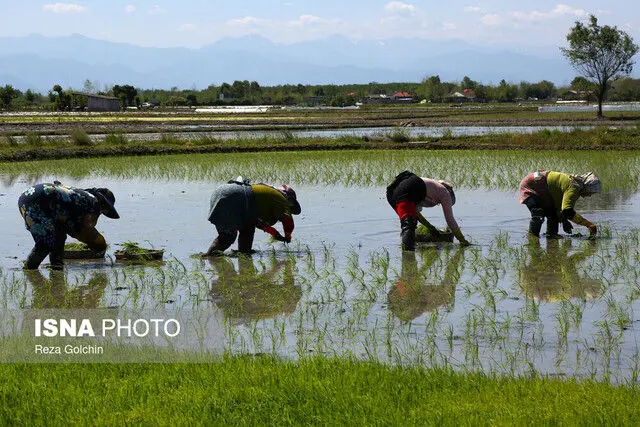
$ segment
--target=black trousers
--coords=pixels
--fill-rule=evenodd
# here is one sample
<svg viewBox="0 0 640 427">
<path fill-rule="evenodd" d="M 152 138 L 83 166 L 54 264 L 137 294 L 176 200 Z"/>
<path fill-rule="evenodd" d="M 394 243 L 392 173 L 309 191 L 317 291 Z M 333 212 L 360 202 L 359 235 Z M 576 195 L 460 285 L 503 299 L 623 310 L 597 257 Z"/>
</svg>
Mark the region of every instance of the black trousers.
<svg viewBox="0 0 640 427">
<path fill-rule="evenodd" d="M 555 209 L 547 204 L 540 198 L 536 196 L 531 196 L 524 201 L 531 214 L 531 218 L 529 228 L 529 232 L 538 237 L 545 218 L 547 219 L 547 235 L 554 236 L 558 234 L 559 222 Z"/>
</svg>

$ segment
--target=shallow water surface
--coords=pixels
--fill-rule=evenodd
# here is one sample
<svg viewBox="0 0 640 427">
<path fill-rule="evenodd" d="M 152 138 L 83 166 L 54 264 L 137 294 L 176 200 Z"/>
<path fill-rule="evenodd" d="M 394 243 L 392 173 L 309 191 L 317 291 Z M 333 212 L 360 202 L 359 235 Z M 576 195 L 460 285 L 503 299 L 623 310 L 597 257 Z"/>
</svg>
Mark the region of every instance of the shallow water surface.
<svg viewBox="0 0 640 427">
<path fill-rule="evenodd" d="M 210 194 L 224 179 L 123 177 L 103 172 L 94 176 L 64 177 L 64 173 L 4 176 L 0 192 L 0 218 L 3 228 L 0 286 L 4 309 L 28 309 L 52 307 L 144 309 L 206 314 L 212 339 L 209 350 L 243 353 L 270 353 L 293 358 L 315 353 L 371 359 L 387 362 L 519 374 L 535 372 L 626 381 L 635 377 L 640 363 L 638 354 L 640 281 L 639 192 L 632 184 L 619 191 L 607 184 L 604 194 L 580 201 L 576 210 L 599 225 L 600 239 L 587 241 L 584 229 L 576 225 L 576 236 L 532 244 L 527 238 L 528 210 L 517 202 L 517 185 L 487 185 L 461 180 L 453 213 L 473 246 L 462 248 L 456 243 L 423 245 L 414 254 L 400 251 L 399 222 L 384 196 L 385 183 L 374 179 L 370 185 L 306 181 L 293 183 L 302 206 L 291 245 L 269 241 L 266 234 L 257 230 L 253 257 L 235 256 L 202 260 L 195 255 L 206 250 L 216 233 L 206 219 Z M 15 205 L 19 194 L 31 184 L 56 179 L 78 187 L 104 186 L 114 190 L 120 221 L 101 217 L 98 226 L 111 245 L 104 261 L 69 263 L 61 277 L 43 268 L 37 273 L 25 275 L 19 267 L 33 244 Z M 163 264 L 127 265 L 113 261 L 112 253 L 126 240 L 167 250 Z M 445 227 L 441 208 L 423 209 L 423 214 L 438 227 Z M 505 173 L 515 165 L 504 164 Z"/>
</svg>

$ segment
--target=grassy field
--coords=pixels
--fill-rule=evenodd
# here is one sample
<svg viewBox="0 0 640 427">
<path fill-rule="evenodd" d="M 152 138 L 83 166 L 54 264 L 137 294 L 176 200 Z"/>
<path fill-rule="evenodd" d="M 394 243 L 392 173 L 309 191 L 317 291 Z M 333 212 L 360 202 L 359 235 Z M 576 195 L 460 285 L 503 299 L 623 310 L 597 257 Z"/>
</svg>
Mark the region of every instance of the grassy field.
<svg viewBox="0 0 640 427">
<path fill-rule="evenodd" d="M 545 104 L 531 103 L 515 104 L 501 103 L 499 104 L 422 104 L 388 105 L 364 105 L 359 108 L 333 109 L 282 107 L 274 107 L 263 113 L 244 112 L 246 113 L 223 114 L 192 109 L 169 110 L 159 109 L 109 113 L 33 112 L 22 112 L 0 116 L 0 124 L 68 124 L 79 123 L 85 125 L 105 123 L 111 123 L 115 126 L 131 123 L 147 123 L 155 124 L 159 122 L 176 123 L 210 122 L 235 124 L 242 122 L 267 123 L 271 121 L 278 123 L 362 124 L 364 122 L 376 123 L 393 122 L 394 120 L 411 119 L 421 124 L 449 123 L 506 122 L 516 122 L 523 124 L 530 122 L 556 123 L 561 122 L 596 122 L 595 112 L 554 112 L 538 113 L 538 107 Z M 640 121 L 640 114 L 636 111 L 605 112 L 605 121 Z"/>
<path fill-rule="evenodd" d="M 609 112 L 604 119 L 596 119 L 594 112 L 537 112 L 538 104 L 421 105 L 369 105 L 356 109 L 320 109 L 274 108 L 264 113 L 221 114 L 187 109 L 177 111 L 159 110 L 105 113 L 26 112 L 0 115 L 0 161 L 105 156 L 244 151 L 342 149 L 347 148 L 370 149 L 386 148 L 397 149 L 454 149 L 458 148 L 511 149 L 577 149 L 640 148 L 638 125 L 640 118 L 639 112 Z M 533 134 L 497 134 L 478 136 L 454 136 L 449 128 L 456 126 L 534 126 L 593 127 L 592 130 L 576 130 L 569 132 L 547 130 Z M 297 137 L 292 132 L 298 130 L 360 128 L 373 127 L 383 129 L 378 135 L 366 137 L 355 136 L 305 138 Z M 410 133 L 408 127 L 435 127 L 442 130 L 442 136 L 436 137 Z M 254 132 L 269 131 L 271 136 L 253 137 L 236 135 L 230 139 L 219 132 Z"/>
<path fill-rule="evenodd" d="M 4 425 L 63 425 L 67 424 L 94 425 L 230 425 L 548 425 L 636 425 L 640 419 L 639 392 L 637 386 L 620 386 L 571 380 L 532 378 L 491 378 L 484 375 L 394 367 L 344 360 L 310 359 L 299 362 L 283 362 L 264 357 L 239 357 L 208 364 L 86 365 L 0 365 L 0 421 Z"/>
<path fill-rule="evenodd" d="M 527 172 L 544 163 L 560 170 L 582 170 L 587 166 L 601 171 L 605 184 L 615 182 L 628 192 L 637 189 L 637 152 L 620 150 L 640 149 L 637 113 L 619 113 L 602 122 L 594 122 L 592 113 L 553 113 L 541 115 L 531 107 L 496 107 L 479 109 L 429 106 L 411 109 L 396 108 L 333 112 L 313 111 L 296 112 L 282 111 L 268 115 L 226 116 L 160 113 L 101 115 L 0 116 L 0 177 L 62 173 L 71 176 L 118 176 L 125 179 L 133 175 L 165 179 L 227 179 L 241 165 L 248 165 L 253 176 L 268 181 L 307 183 L 321 182 L 366 185 L 388 181 L 399 166 L 434 172 L 464 188 L 510 188 Z M 340 425 L 465 425 L 578 424 L 637 425 L 640 419 L 638 384 L 617 384 L 562 378 L 495 377 L 489 375 L 382 365 L 376 363 L 316 358 L 293 362 L 263 357 L 235 356 L 210 363 L 188 364 L 0 364 L 0 422 L 4 425 L 26 424 L 137 425 L 159 424 Z M 190 141 L 177 139 L 161 127 L 165 124 L 215 123 L 229 129 L 244 125 L 267 128 L 275 123 L 293 126 L 389 126 L 389 131 L 373 138 L 300 139 L 285 129 L 279 137 L 227 141 L 206 136 Z M 534 134 L 510 134 L 469 137 L 410 138 L 401 123 L 408 121 L 416 125 L 517 124 L 602 125 L 593 130 L 568 132 L 545 131 Z M 156 131 L 166 132 L 160 141 L 151 142 L 124 136 L 124 132 L 142 133 Z M 178 153 L 185 156 L 133 157 L 87 162 L 80 158 Z M 248 153 L 190 156 L 197 153 L 233 152 L 276 151 L 280 153 L 261 153 L 261 162 L 250 162 Z M 310 159 L 295 150 L 337 150 L 341 153 L 318 153 Z M 432 150 L 433 155 L 413 159 L 408 150 Z M 104 142 L 92 142 L 91 135 L 102 132 L 109 134 Z M 511 149 L 480 154 L 463 149 Z M 502 164 L 517 165 L 508 173 L 498 173 Z M 286 171 L 273 168 L 270 159 L 277 158 Z M 592 151 L 553 153 L 558 149 Z M 453 157 L 443 150 L 460 149 Z M 521 150 L 541 150 L 523 156 Z M 38 159 L 62 159 L 42 162 Z"/>
<path fill-rule="evenodd" d="M 172 155 L 107 157 L 99 160 L 75 159 L 41 160 L 22 162 L 0 162 L 0 176 L 10 182 L 18 177 L 27 177 L 34 181 L 46 176 L 85 178 L 90 176 L 103 178 L 193 181 L 206 180 L 223 183 L 239 171 L 257 181 L 268 182 L 290 182 L 298 184 L 319 184 L 326 185 L 337 183 L 348 186 L 380 185 L 392 181 L 398 170 L 428 171 L 432 175 L 453 182 L 458 188 L 516 190 L 522 178 L 528 173 L 541 167 L 567 172 L 594 170 L 602 180 L 604 192 L 614 189 L 635 192 L 640 182 L 640 151 L 636 150 L 473 150 L 462 149 L 456 150 L 353 150 L 332 150 L 308 152 L 294 151 L 250 153 L 215 153 L 195 155 L 186 154 Z"/>
<path fill-rule="evenodd" d="M 103 142 L 94 143 L 86 132 L 75 129 L 70 138 L 46 137 L 30 133 L 19 143 L 14 136 L 0 137 L 0 161 L 25 161 L 29 160 L 167 154 L 229 153 L 235 152 L 283 151 L 335 150 L 354 149 L 432 150 L 437 149 L 460 149 L 585 150 L 617 150 L 640 149 L 640 129 L 636 127 L 619 128 L 599 127 L 591 130 L 577 130 L 566 132 L 545 130 L 531 134 L 495 134 L 476 136 L 454 136 L 445 134 L 441 137 L 412 136 L 403 128 L 392 128 L 387 132 L 372 137 L 300 138 L 285 130 L 275 137 L 219 139 L 205 134 L 196 139 L 180 139 L 166 133 L 158 141 L 150 141 L 130 139 L 123 134 L 113 133 L 106 136 Z"/>
</svg>

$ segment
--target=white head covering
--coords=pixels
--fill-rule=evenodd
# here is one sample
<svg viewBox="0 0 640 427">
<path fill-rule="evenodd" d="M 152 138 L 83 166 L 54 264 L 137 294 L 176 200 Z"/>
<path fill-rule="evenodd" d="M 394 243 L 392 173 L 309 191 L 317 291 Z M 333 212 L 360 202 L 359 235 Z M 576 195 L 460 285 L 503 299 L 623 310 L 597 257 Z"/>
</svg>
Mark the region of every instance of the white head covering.
<svg viewBox="0 0 640 427">
<path fill-rule="evenodd" d="M 587 172 L 589 173 L 578 175 L 570 175 L 570 179 L 572 184 L 580 189 L 581 195 L 590 195 L 602 192 L 601 191 L 601 183 L 599 178 L 592 172 Z"/>
</svg>

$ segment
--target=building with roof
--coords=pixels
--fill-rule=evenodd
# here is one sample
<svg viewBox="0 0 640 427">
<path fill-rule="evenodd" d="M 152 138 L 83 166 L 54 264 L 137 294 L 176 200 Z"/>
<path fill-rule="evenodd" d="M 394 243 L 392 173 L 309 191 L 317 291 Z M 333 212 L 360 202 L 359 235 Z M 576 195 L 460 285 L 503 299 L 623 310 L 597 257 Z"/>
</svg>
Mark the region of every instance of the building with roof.
<svg viewBox="0 0 640 427">
<path fill-rule="evenodd" d="M 72 92 L 73 100 L 73 104 L 74 108 L 85 109 L 88 111 L 121 111 L 121 100 L 116 97 L 102 95 L 90 94 L 79 92 Z"/>
</svg>

